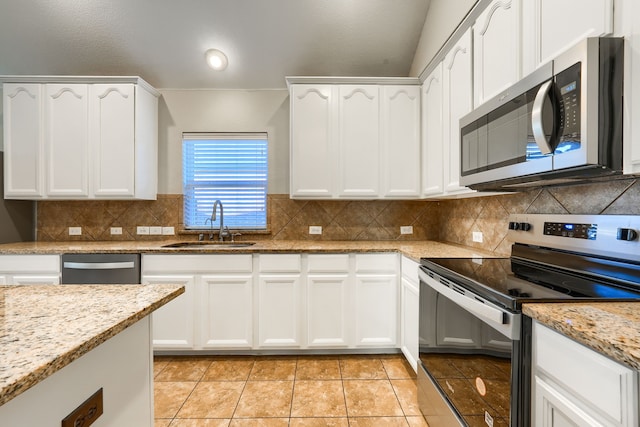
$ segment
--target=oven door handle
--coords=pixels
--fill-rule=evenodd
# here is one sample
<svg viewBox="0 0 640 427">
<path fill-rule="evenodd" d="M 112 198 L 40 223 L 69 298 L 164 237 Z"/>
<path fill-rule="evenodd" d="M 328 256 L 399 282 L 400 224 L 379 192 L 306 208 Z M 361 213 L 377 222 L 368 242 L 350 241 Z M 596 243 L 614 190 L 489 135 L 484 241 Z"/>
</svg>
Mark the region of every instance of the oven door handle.
<svg viewBox="0 0 640 427">
<path fill-rule="evenodd" d="M 421 277 L 431 287 L 439 293 L 445 296 L 474 315 L 488 322 L 498 325 L 503 325 L 507 323 L 506 317 L 504 312 L 472 297 L 458 292 L 430 277 Z"/>
</svg>

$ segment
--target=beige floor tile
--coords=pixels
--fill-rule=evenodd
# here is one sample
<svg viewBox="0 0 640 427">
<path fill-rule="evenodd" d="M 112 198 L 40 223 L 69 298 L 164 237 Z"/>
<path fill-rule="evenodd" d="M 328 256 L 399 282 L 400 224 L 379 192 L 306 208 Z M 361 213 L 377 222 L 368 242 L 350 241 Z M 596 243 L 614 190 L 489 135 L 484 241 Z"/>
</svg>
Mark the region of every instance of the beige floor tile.
<svg viewBox="0 0 640 427">
<path fill-rule="evenodd" d="M 154 420 L 154 427 L 169 427 L 170 424 L 172 420 L 171 418 L 166 419 L 162 418 L 157 418 L 155 419 Z"/>
<path fill-rule="evenodd" d="M 383 417 L 404 416 L 403 412 L 389 380 L 345 380 L 343 383 L 345 394 L 347 409 L 348 417 Z"/>
<path fill-rule="evenodd" d="M 157 381 L 199 381 L 211 363 L 211 358 L 193 357 L 183 357 L 181 358 L 175 358 L 168 362 L 168 363 L 155 379 Z"/>
<path fill-rule="evenodd" d="M 356 417 L 354 418 L 349 418 L 349 426 L 352 427 L 409 427 L 405 417 Z"/>
<path fill-rule="evenodd" d="M 230 427 L 289 427 L 289 418 L 251 418 L 241 419 L 233 418 L 230 424 Z"/>
<path fill-rule="evenodd" d="M 294 387 L 293 400 L 291 412 L 291 417 L 347 417 L 342 381 L 333 380 L 325 381 L 315 381 L 296 381 Z"/>
<path fill-rule="evenodd" d="M 296 358 L 258 358 L 255 362 L 251 371 L 249 378 L 250 381 L 281 380 L 291 381 L 295 379 L 295 375 L 297 362 Z"/>
<path fill-rule="evenodd" d="M 407 416 L 406 419 L 410 427 L 429 427 L 428 423 L 425 420 L 423 416 Z"/>
<path fill-rule="evenodd" d="M 410 379 L 405 380 L 390 380 L 403 411 L 406 416 L 421 415 L 418 405 L 417 396 L 417 384 L 416 380 Z"/>
<path fill-rule="evenodd" d="M 153 367 L 153 372 L 154 378 L 167 366 L 170 360 L 170 357 L 157 356 L 155 358 L 154 356 Z"/>
<path fill-rule="evenodd" d="M 177 415 L 178 418 L 231 418 L 237 405 L 245 385 L 243 381 L 234 382 L 230 381 L 220 381 L 216 382 L 200 382 L 195 388 L 180 410 Z"/>
<path fill-rule="evenodd" d="M 213 419 L 174 419 L 170 426 L 171 427 L 228 427 L 231 420 L 229 419 Z"/>
<path fill-rule="evenodd" d="M 297 363 L 296 380 L 322 380 L 341 379 L 340 366 L 339 359 L 328 359 L 300 358 Z"/>
<path fill-rule="evenodd" d="M 226 359 L 216 360 L 214 359 L 202 378 L 202 381 L 246 381 L 248 378 L 254 364 L 254 358 L 232 358 L 230 359 Z"/>
<path fill-rule="evenodd" d="M 348 418 L 290 418 L 290 427 L 348 427 L 349 425 Z"/>
<path fill-rule="evenodd" d="M 382 358 L 381 361 L 387 374 L 390 379 L 409 379 L 416 378 L 416 373 L 408 362 L 402 357 L 388 359 Z"/>
<path fill-rule="evenodd" d="M 289 417 L 291 410 L 291 403 L 293 391 L 293 381 L 247 381 L 233 418 L 254 418 L 277 417 Z"/>
<path fill-rule="evenodd" d="M 197 384 L 196 382 L 155 382 L 154 387 L 154 418 L 173 418 L 181 407 Z"/>
<path fill-rule="evenodd" d="M 352 357 L 348 358 L 340 359 L 340 365 L 342 377 L 344 379 L 387 379 L 387 375 L 380 359 L 378 358 L 363 358 Z"/>
</svg>

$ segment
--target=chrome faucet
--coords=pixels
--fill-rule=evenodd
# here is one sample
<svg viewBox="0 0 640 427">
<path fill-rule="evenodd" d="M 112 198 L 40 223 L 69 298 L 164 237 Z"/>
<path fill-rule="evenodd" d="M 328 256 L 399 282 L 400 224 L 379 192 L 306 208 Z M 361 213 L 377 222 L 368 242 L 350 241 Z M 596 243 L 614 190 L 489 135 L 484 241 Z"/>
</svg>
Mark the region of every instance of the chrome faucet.
<svg viewBox="0 0 640 427">
<path fill-rule="evenodd" d="M 211 217 L 205 220 L 205 226 L 207 221 L 210 221 L 211 225 L 211 231 L 209 235 L 209 239 L 213 241 L 213 223 L 216 219 L 217 206 L 221 207 L 220 208 L 220 222 L 219 241 L 224 241 L 224 237 L 229 235 L 228 227 L 224 227 L 224 220 L 223 205 L 221 201 L 218 199 L 214 201 Z"/>
</svg>

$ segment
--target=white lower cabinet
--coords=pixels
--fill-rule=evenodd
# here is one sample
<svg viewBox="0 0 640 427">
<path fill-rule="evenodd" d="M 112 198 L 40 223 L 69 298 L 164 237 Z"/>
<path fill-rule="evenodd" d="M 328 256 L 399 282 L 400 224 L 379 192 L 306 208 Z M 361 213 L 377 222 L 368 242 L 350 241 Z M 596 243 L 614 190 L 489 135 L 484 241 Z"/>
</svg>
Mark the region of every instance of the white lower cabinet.
<svg viewBox="0 0 640 427">
<path fill-rule="evenodd" d="M 637 372 L 534 321 L 533 334 L 532 425 L 544 427 L 585 426 L 638 426 L 638 376 Z"/>
<path fill-rule="evenodd" d="M 258 297 L 259 304 L 258 311 L 258 347 L 300 347 L 301 343 L 300 334 L 300 293 L 301 283 L 299 275 L 273 275 L 261 276 L 259 280 Z"/>
<path fill-rule="evenodd" d="M 22 285 L 45 284 L 59 284 L 61 273 L 59 255 L 0 255 L 0 285 Z"/>
<path fill-rule="evenodd" d="M 400 339 L 400 347 L 407 360 L 417 373 L 417 362 L 419 355 L 419 349 L 418 345 L 419 335 L 419 279 L 418 274 L 419 264 L 411 259 L 403 256 L 401 260 L 401 269 L 402 273 L 401 284 Z"/>
</svg>

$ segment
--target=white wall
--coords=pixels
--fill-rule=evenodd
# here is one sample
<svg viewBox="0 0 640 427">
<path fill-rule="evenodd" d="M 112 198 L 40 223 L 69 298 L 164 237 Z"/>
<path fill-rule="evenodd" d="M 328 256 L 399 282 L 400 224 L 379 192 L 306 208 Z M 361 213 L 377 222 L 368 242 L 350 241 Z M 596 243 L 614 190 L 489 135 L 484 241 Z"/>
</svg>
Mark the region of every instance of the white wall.
<svg viewBox="0 0 640 427">
<path fill-rule="evenodd" d="M 269 162 L 268 193 L 289 194 L 289 99 L 287 90 L 161 90 L 162 95 L 159 101 L 159 171 L 158 194 L 182 194 L 182 154 L 181 150 L 182 132 L 267 132 L 269 139 Z"/>
<path fill-rule="evenodd" d="M 422 32 L 409 74 L 412 77 L 418 77 L 424 69 L 467 14 L 478 0 L 431 0 Z"/>
</svg>

